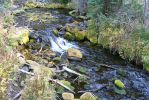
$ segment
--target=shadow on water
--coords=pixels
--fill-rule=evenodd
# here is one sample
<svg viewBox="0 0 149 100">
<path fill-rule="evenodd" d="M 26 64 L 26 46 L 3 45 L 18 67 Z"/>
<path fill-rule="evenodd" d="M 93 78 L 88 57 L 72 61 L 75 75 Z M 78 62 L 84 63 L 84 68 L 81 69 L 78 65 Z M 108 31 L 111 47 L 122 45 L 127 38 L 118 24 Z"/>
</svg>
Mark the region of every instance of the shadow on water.
<svg viewBox="0 0 149 100">
<path fill-rule="evenodd" d="M 84 55 L 82 61 L 78 62 L 79 61 L 70 61 L 70 64 L 74 66 L 73 70 L 79 70 L 77 69 L 83 68 L 84 71 L 85 69 L 85 74 L 89 76 L 90 78 L 85 81 L 80 82 L 79 80 L 73 81 L 77 78 L 76 76 L 70 77 L 67 80 L 71 81 L 72 85 L 75 87 L 76 97 L 78 97 L 83 93 L 78 93 L 78 91 L 85 91 L 92 90 L 95 95 L 102 98 L 104 100 L 120 100 L 118 99 L 125 100 L 149 100 L 149 78 L 147 74 L 143 71 L 139 69 L 136 68 L 130 64 L 121 59 L 120 57 L 111 55 L 110 53 L 100 47 L 96 46 L 92 46 L 87 43 L 88 42 L 84 42 L 82 43 L 78 43 L 79 46 Z M 64 9 L 60 10 L 43 9 L 39 8 L 37 9 L 32 9 L 28 10 L 27 9 L 25 13 L 18 14 L 16 17 L 17 26 L 27 26 L 37 32 L 43 30 L 43 31 L 47 29 L 48 28 L 53 28 L 57 27 L 61 25 L 65 25 L 66 23 L 70 23 L 75 20 L 74 18 L 68 15 L 68 10 Z M 115 79 L 120 79 L 125 85 L 127 94 L 125 95 L 120 95 L 115 93 L 113 89 L 114 85 L 114 83 L 113 83 Z M 115 69 L 108 68 L 106 67 L 100 66 L 100 64 L 104 64 L 109 65 L 115 68 Z M 98 90 L 102 85 L 106 85 L 105 87 L 99 90 Z"/>
</svg>

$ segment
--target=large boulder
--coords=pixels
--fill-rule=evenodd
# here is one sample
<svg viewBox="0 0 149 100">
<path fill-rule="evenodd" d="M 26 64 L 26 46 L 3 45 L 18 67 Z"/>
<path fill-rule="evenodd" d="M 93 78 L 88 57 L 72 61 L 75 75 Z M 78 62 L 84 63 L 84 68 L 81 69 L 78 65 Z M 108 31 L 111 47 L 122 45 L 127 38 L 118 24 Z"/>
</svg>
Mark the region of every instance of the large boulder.
<svg viewBox="0 0 149 100">
<path fill-rule="evenodd" d="M 81 60 L 83 56 L 81 51 L 77 49 L 71 48 L 70 47 L 67 51 L 68 55 L 67 54 L 68 58 L 68 59 L 75 60 Z"/>
</svg>

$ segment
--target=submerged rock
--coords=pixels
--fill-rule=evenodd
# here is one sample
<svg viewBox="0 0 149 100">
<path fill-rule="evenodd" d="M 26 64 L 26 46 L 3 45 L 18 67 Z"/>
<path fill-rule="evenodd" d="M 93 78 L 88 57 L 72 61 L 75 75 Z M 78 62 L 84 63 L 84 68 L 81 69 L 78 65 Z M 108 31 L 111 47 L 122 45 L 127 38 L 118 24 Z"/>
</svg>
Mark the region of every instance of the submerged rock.
<svg viewBox="0 0 149 100">
<path fill-rule="evenodd" d="M 72 48 L 70 48 L 67 50 L 68 56 L 67 54 L 68 58 L 68 59 L 75 60 L 81 60 L 83 56 L 80 50 Z"/>
<path fill-rule="evenodd" d="M 74 95 L 72 93 L 68 93 L 66 92 L 62 94 L 63 99 L 66 100 L 74 100 Z"/>
<path fill-rule="evenodd" d="M 96 98 L 92 93 L 88 92 L 84 93 L 82 96 L 81 94 L 80 100 L 96 100 Z"/>
</svg>

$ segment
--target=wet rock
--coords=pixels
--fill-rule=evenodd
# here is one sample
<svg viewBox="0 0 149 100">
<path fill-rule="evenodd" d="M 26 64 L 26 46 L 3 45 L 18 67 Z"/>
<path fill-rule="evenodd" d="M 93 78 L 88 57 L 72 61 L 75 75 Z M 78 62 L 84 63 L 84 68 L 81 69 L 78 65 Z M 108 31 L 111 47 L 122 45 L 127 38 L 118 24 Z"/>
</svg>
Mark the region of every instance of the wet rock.
<svg viewBox="0 0 149 100">
<path fill-rule="evenodd" d="M 92 93 L 88 92 L 84 93 L 82 96 L 81 94 L 80 100 L 96 100 L 96 98 Z"/>
<path fill-rule="evenodd" d="M 70 48 L 67 50 L 68 56 L 67 54 L 68 58 L 68 59 L 75 60 L 81 60 L 83 56 L 80 50 L 72 48 Z"/>
<path fill-rule="evenodd" d="M 66 100 L 74 100 L 74 95 L 72 93 L 68 93 L 66 92 L 62 94 L 63 99 Z"/>
</svg>

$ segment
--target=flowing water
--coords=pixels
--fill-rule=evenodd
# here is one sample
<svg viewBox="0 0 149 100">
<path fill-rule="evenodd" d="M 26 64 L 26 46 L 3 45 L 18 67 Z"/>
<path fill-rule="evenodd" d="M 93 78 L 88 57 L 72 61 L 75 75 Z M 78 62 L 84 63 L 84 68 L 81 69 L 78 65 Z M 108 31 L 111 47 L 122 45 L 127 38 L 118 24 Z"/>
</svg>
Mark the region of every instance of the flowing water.
<svg viewBox="0 0 149 100">
<path fill-rule="evenodd" d="M 33 30 L 31 37 L 36 39 L 38 43 L 39 42 L 42 42 L 43 46 L 50 44 L 52 50 L 56 52 L 62 53 L 69 48 L 75 48 L 80 49 L 83 53 L 83 57 L 82 61 L 70 61 L 71 68 L 82 73 L 87 75 L 89 77 L 88 81 L 81 81 L 83 82 L 73 81 L 78 77 L 71 75 L 68 77 L 66 77 L 66 80 L 71 81 L 72 84 L 75 88 L 75 92 L 76 92 L 75 96 L 79 97 L 82 93 L 78 93 L 84 91 L 92 91 L 96 96 L 100 97 L 104 100 L 149 100 L 149 77 L 146 72 L 145 72 L 141 69 L 139 69 L 127 62 L 123 60 L 117 55 L 111 55 L 109 51 L 102 48 L 98 46 L 93 46 L 88 42 L 76 43 L 78 42 L 69 42 L 61 37 L 56 37 L 51 30 L 64 25 L 67 23 L 70 23 L 76 19 L 68 15 L 68 10 L 64 9 L 60 10 L 42 9 L 37 8 L 39 9 L 34 9 L 28 10 L 24 13 L 18 14 L 16 17 L 17 27 L 23 26 L 27 26 Z M 114 80 L 116 79 L 120 79 L 125 85 L 126 95 L 121 95 L 114 92 Z M 35 16 L 41 17 L 35 21 L 30 20 L 32 18 L 28 16 L 36 17 Z M 101 65 L 101 64 L 105 64 L 111 66 L 111 68 L 106 67 Z M 48 19 L 47 16 L 52 16 Z M 103 85 L 103 88 L 98 90 L 99 87 L 100 89 Z M 42 15 L 46 15 L 46 17 L 44 16 Z"/>
</svg>

